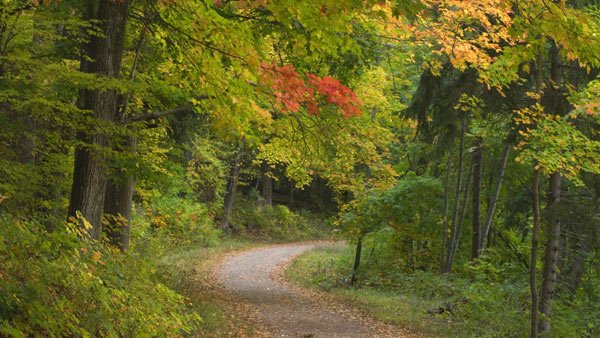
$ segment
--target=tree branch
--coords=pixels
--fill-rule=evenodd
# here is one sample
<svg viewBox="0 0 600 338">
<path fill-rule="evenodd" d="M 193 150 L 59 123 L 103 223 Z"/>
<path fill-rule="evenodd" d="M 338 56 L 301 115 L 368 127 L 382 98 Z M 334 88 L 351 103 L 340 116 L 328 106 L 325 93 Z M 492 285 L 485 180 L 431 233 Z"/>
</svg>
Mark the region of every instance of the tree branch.
<svg viewBox="0 0 600 338">
<path fill-rule="evenodd" d="M 185 111 L 194 108 L 197 104 L 190 104 L 162 111 L 156 112 L 145 113 L 133 116 L 127 118 L 125 122 L 129 123 L 148 120 L 152 119 L 166 116 Z M 200 95 L 196 97 L 195 96 L 194 100 L 205 100 L 210 99 L 215 97 L 207 95 Z"/>
</svg>

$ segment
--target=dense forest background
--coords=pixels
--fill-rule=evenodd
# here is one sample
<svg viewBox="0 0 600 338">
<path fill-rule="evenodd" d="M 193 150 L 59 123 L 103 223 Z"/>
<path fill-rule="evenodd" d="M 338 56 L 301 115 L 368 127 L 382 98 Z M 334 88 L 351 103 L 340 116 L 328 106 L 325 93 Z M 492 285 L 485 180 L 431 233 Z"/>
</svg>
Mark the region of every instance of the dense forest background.
<svg viewBox="0 0 600 338">
<path fill-rule="evenodd" d="M 73 0 L 51 1 L 0 0 L 0 336 L 190 336 L 207 329 L 212 308 L 197 309 L 170 263 L 173 255 L 198 248 L 222 246 L 234 240 L 287 241 L 333 237 L 347 240 L 353 249 L 314 257 L 322 287 L 379 291 L 394 302 L 399 294 L 414 295 L 421 327 L 444 327 L 436 335 L 508 337 L 513 336 L 594 337 L 600 335 L 600 134 L 600 80 L 600 3 L 594 0 L 484 0 L 480 1 L 424 0 L 371 1 L 353 0 L 278 1 L 264 0 Z"/>
</svg>

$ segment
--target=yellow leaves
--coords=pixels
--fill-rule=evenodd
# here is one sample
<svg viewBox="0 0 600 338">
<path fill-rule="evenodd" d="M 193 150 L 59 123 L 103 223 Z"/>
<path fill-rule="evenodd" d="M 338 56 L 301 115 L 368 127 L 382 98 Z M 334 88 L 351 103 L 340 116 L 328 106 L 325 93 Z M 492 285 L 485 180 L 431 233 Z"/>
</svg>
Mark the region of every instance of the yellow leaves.
<svg viewBox="0 0 600 338">
<path fill-rule="evenodd" d="M 483 107 L 483 102 L 477 97 L 465 94 L 462 94 L 460 98 L 458 103 L 455 105 L 454 109 L 465 112 L 475 112 L 479 111 L 480 108 Z"/>
<path fill-rule="evenodd" d="M 526 96 L 531 98 L 536 101 L 540 101 L 541 99 L 541 92 L 529 91 L 525 93 Z"/>
<path fill-rule="evenodd" d="M 572 118 L 576 118 L 582 116 L 600 119 L 600 81 L 596 80 L 591 82 L 585 90 L 581 92 L 573 94 L 570 100 L 573 105 L 575 106 L 575 110 L 571 114 Z"/>
<path fill-rule="evenodd" d="M 273 121 L 271 112 L 261 107 L 254 101 L 253 100 L 250 104 L 253 112 L 255 112 L 258 119 L 258 121 L 260 121 L 266 125 L 270 125 Z"/>
<path fill-rule="evenodd" d="M 538 103 L 537 103 L 530 107 L 525 107 L 521 109 L 513 111 L 514 118 L 513 118 L 516 125 L 525 127 L 532 126 L 538 123 L 539 120 L 546 117 L 542 106 Z M 523 131 L 519 131 L 520 133 Z"/>
<path fill-rule="evenodd" d="M 368 108 L 376 106 L 378 111 L 387 110 L 390 106 L 390 102 L 388 102 L 388 97 L 385 92 L 386 89 L 390 87 L 390 75 L 386 73 L 384 69 L 380 67 L 373 67 L 367 71 L 357 83 L 355 87 L 355 93 L 363 104 L 363 106 Z"/>
<path fill-rule="evenodd" d="M 268 0 L 240 0 L 236 2 L 235 1 L 235 5 L 238 9 L 245 10 L 249 10 L 267 6 L 268 2 Z"/>
<path fill-rule="evenodd" d="M 167 226 L 168 224 L 167 220 L 168 221 L 167 217 L 169 216 L 160 215 L 156 215 L 152 220 L 151 223 L 154 228 L 163 228 Z"/>
<path fill-rule="evenodd" d="M 501 52 L 504 45 L 513 45 L 509 30 L 512 24 L 512 3 L 507 0 L 486 0 L 474 2 L 468 1 L 438 0 L 426 0 L 424 2 L 428 9 L 420 17 L 426 23 L 424 28 L 415 30 L 415 36 L 417 40 L 431 41 L 437 48 L 433 53 L 443 57 L 448 57 L 450 62 L 456 69 L 465 70 L 469 67 L 480 69 L 485 69 L 497 58 L 489 51 Z"/>
<path fill-rule="evenodd" d="M 521 163 L 528 161 L 533 161 L 537 167 L 549 172 L 559 172 L 576 184 L 581 184 L 580 172 L 600 173 L 600 142 L 591 139 L 580 131 L 576 127 L 570 120 L 572 116 L 563 117 L 553 114 L 545 114 L 538 105 L 526 108 L 516 112 L 515 121 L 519 127 L 519 134 L 524 138 L 516 147 L 520 153 L 516 160 Z"/>
</svg>

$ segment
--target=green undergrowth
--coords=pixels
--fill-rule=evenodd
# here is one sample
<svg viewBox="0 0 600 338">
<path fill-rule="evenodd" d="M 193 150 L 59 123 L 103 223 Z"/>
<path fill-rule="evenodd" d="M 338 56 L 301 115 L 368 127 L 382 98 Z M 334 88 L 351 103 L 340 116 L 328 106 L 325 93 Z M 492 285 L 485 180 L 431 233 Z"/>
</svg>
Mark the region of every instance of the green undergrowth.
<svg viewBox="0 0 600 338">
<path fill-rule="evenodd" d="M 167 246 L 161 237 L 148 236 L 124 253 L 107 245 L 105 241 L 92 241 L 87 236 L 87 232 L 75 223 L 58 224 L 51 232 L 35 221 L 25 221 L 8 217 L 0 217 L 0 337 L 177 337 L 190 335 L 201 326 L 201 317 L 191 308 L 185 297 L 169 286 L 167 276 L 157 268 L 158 260 L 166 251 Z"/>
<path fill-rule="evenodd" d="M 408 274 L 397 274 L 393 280 L 384 281 L 380 276 L 360 273 L 356 287 L 349 287 L 353 255 L 353 249 L 347 245 L 337 245 L 333 247 L 319 249 L 306 253 L 294 261 L 287 273 L 292 280 L 303 286 L 330 292 L 341 300 L 366 311 L 375 317 L 387 322 L 396 324 L 428 337 L 521 337 L 527 330 L 526 314 L 521 312 L 521 303 L 526 301 L 526 290 L 521 289 L 526 285 L 515 286 L 497 283 L 485 287 L 478 282 L 467 278 L 440 276 L 433 272 L 415 272 Z M 363 257 L 363 269 L 369 271 L 369 255 L 368 251 Z"/>
<path fill-rule="evenodd" d="M 305 287 L 314 288 L 329 292 L 341 300 L 364 310 L 379 319 L 402 326 L 429 337 L 525 337 L 529 335 L 530 299 L 527 270 L 524 265 L 499 263 L 499 256 L 492 249 L 476 263 L 464 263 L 457 265 L 455 273 L 440 275 L 436 270 L 408 269 L 401 263 L 395 261 L 371 243 L 363 247 L 362 261 L 355 286 L 349 286 L 354 256 L 354 248 L 345 243 L 317 249 L 304 254 L 294 261 L 287 272 L 289 278 Z M 553 304 L 555 314 L 550 337 L 597 337 L 598 333 L 600 308 L 597 301 L 588 295 L 593 294 L 583 289 L 571 299 L 561 294 Z"/>
<path fill-rule="evenodd" d="M 327 215 L 315 213 L 305 210 L 292 210 L 283 205 L 261 205 L 257 204 L 258 196 L 256 192 L 252 192 L 246 195 L 239 194 L 236 197 L 231 217 L 231 224 L 236 234 L 241 237 L 260 241 L 275 242 L 289 242 L 327 238 L 330 236 L 332 225 Z"/>
<path fill-rule="evenodd" d="M 92 240 L 81 224 L 90 224 L 77 218 L 69 222 L 54 222 L 52 226 L 33 217 L 29 218 L 13 215 L 0 215 L 0 337 L 199 337 L 252 336 L 252 328 L 245 328 L 226 308 L 211 289 L 217 283 L 210 278 L 210 268 L 229 252 L 286 240 L 313 239 L 323 235 L 323 228 L 317 222 L 318 217 L 291 211 L 283 206 L 256 207 L 249 204 L 236 206 L 236 212 L 247 215 L 246 222 L 255 222 L 261 231 L 245 230 L 234 238 L 224 235 L 219 229 L 218 219 L 208 205 L 172 194 L 164 195 L 154 193 L 145 195 L 134 209 L 130 249 L 125 253 L 109 245 L 107 238 Z"/>
</svg>

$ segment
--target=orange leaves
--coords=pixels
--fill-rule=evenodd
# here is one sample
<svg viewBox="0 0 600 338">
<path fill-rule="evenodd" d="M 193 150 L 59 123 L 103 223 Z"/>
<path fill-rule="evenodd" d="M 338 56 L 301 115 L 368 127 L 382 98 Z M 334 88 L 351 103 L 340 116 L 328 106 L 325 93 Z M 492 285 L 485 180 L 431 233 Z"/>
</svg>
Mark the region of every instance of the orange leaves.
<svg viewBox="0 0 600 338">
<path fill-rule="evenodd" d="M 578 109 L 587 115 L 592 116 L 596 116 L 600 114 L 600 102 L 590 102 L 580 105 L 578 105 L 577 108 Z"/>
<path fill-rule="evenodd" d="M 53 1 L 49 0 L 41 0 L 43 1 L 37 0 L 32 0 L 31 3 L 32 5 L 37 7 L 38 5 L 39 7 L 40 3 L 44 5 L 48 5 Z M 58 0 L 57 2 L 59 2 Z"/>
<path fill-rule="evenodd" d="M 101 260 L 102 254 L 100 251 L 94 251 L 92 255 L 92 259 L 96 264 L 105 265 L 105 263 Z"/>
<path fill-rule="evenodd" d="M 427 0 L 423 1 L 428 10 L 423 11 L 422 16 L 431 16 L 423 21 L 428 25 L 414 31 L 417 39 L 426 41 L 430 44 L 437 46 L 436 54 L 447 56 L 454 67 L 460 70 L 464 70 L 470 66 L 477 68 L 484 69 L 494 61 L 494 55 L 501 53 L 504 44 L 513 45 L 509 30 L 512 24 L 512 10 L 510 1 L 502 0 L 460 1 L 452 0 Z"/>
<path fill-rule="evenodd" d="M 318 115 L 320 111 L 320 103 L 330 104 L 336 106 L 342 113 L 346 117 L 358 116 L 360 113 L 361 102 L 353 91 L 342 84 L 335 78 L 328 76 L 322 78 L 313 74 L 308 74 L 305 79 L 296 71 L 293 65 L 278 66 L 273 64 L 269 64 L 263 63 L 261 66 L 263 81 L 272 91 L 276 99 L 275 107 L 284 112 L 298 112 L 302 106 L 308 110 L 309 114 Z"/>
</svg>

